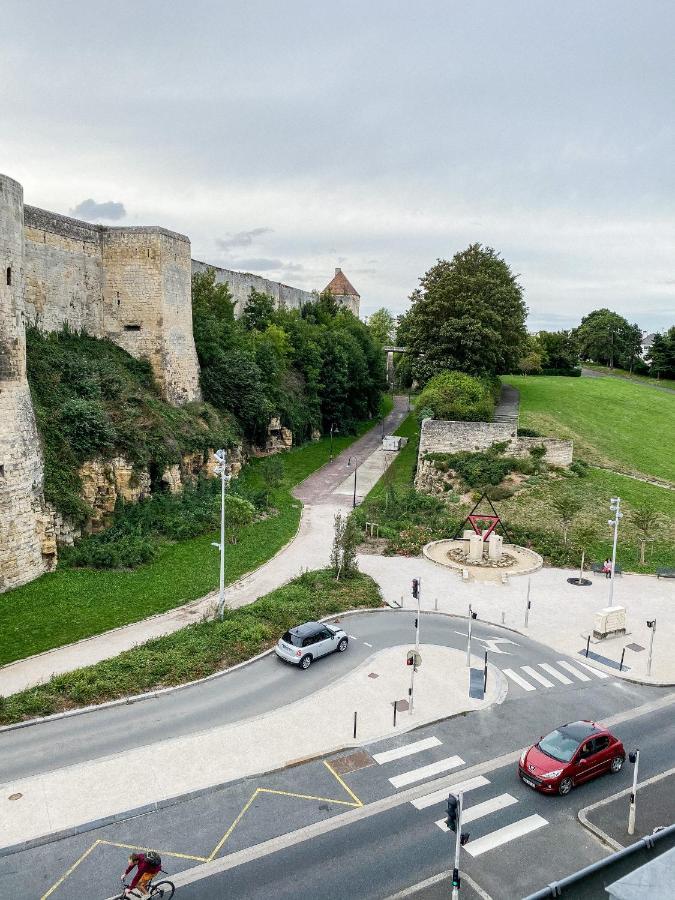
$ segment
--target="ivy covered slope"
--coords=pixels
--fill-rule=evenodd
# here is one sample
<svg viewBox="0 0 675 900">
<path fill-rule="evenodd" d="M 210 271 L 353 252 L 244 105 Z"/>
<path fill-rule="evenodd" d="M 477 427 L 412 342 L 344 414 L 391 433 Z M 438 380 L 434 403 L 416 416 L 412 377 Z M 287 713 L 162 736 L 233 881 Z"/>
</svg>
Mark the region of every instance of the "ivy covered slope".
<svg viewBox="0 0 675 900">
<path fill-rule="evenodd" d="M 207 403 L 192 403 L 179 408 L 170 405 L 161 399 L 149 362 L 135 359 L 111 342 L 68 331 L 47 334 L 30 327 L 27 331 L 27 370 L 45 460 L 45 497 L 68 519 L 79 526 L 87 519 L 89 511 L 82 497 L 78 470 L 85 460 L 125 456 L 138 470 L 147 469 L 158 479 L 166 466 L 178 462 L 182 454 L 232 443 L 238 434 L 236 424 L 232 418 Z"/>
</svg>

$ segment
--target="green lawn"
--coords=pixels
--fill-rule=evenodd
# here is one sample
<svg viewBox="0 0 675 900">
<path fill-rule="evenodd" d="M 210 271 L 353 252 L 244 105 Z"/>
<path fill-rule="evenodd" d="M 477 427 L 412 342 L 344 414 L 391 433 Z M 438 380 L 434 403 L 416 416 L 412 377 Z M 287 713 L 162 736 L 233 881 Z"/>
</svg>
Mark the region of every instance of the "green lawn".
<svg viewBox="0 0 675 900">
<path fill-rule="evenodd" d="M 620 471 L 651 475 L 675 483 L 675 395 L 648 389 L 623 379 L 507 376 L 502 379 L 520 390 L 520 426 L 534 429 L 544 435 L 573 439 L 575 443 L 575 457 L 594 463 L 609 465 Z"/>
<path fill-rule="evenodd" d="M 377 497 L 384 492 L 389 485 L 404 486 L 411 486 L 416 465 L 420 430 L 420 426 L 413 411 L 402 422 L 394 434 L 408 438 L 408 443 L 398 454 L 383 476 L 373 487 L 364 499 L 365 504 L 371 499 Z"/>
<path fill-rule="evenodd" d="M 61 568 L 21 587 L 0 595 L 0 665 L 116 628 L 168 610 L 201 597 L 217 587 L 219 574 L 219 553 L 211 544 L 219 535 L 210 534 L 185 541 L 166 545 L 153 562 L 130 571 Z M 263 564 L 291 539 L 297 530 L 301 513 L 301 503 L 293 498 L 290 492 L 293 487 L 330 459 L 330 438 L 322 437 L 319 441 L 296 448 L 283 455 L 284 485 L 272 493 L 271 501 L 279 514 L 242 528 L 236 545 L 228 545 L 226 553 L 226 582 L 230 583 Z M 333 453 L 340 452 L 375 425 L 378 419 L 361 423 L 356 435 L 334 435 Z M 252 460 L 239 477 L 256 482 L 260 460 Z M 381 414 L 391 411 L 391 397 L 384 397 Z"/>
<path fill-rule="evenodd" d="M 613 377 L 623 378 L 641 384 L 665 387 L 675 391 L 675 380 L 667 378 L 656 378 L 646 375 L 631 373 L 625 370 L 617 368 L 611 369 L 607 367 L 595 364 L 587 363 L 583 363 L 583 367 Z"/>
<path fill-rule="evenodd" d="M 369 576 L 358 573 L 348 579 L 337 582 L 330 571 L 313 571 L 305 574 L 249 605 L 225 612 L 223 621 L 200 622 L 127 651 L 112 659 L 53 678 L 46 684 L 0 699 L 0 724 L 4 725 L 77 707 L 106 701 L 197 679 L 250 658 L 273 645 L 284 631 L 298 623 L 356 608 L 376 608 L 382 605 L 379 589 Z"/>
</svg>

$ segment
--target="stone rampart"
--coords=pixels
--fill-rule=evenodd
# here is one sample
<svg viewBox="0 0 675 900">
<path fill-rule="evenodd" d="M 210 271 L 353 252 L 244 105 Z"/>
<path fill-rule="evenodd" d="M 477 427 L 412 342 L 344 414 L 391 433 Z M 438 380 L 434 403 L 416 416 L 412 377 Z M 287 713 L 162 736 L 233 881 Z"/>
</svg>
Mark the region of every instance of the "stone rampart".
<svg viewBox="0 0 675 900">
<path fill-rule="evenodd" d="M 244 310 L 252 288 L 273 298 L 278 306 L 284 306 L 288 308 L 299 308 L 304 304 L 316 299 L 315 294 L 307 291 L 264 278 L 255 274 L 228 270 L 192 259 L 192 273 L 199 273 L 213 267 L 215 273 L 216 283 L 227 283 L 235 305 L 235 313 L 238 317 Z"/>
<path fill-rule="evenodd" d="M 425 461 L 426 454 L 433 453 L 481 452 L 488 449 L 495 443 L 506 443 L 505 454 L 517 457 L 529 457 L 531 448 L 536 447 L 545 447 L 544 461 L 550 465 L 568 467 L 573 461 L 573 441 L 540 437 L 519 437 L 515 425 L 502 422 L 473 422 L 425 419 L 422 423 L 419 446 L 417 472 L 415 482 L 417 488 L 421 490 L 435 490 L 436 482 L 442 487 L 443 477 L 437 476 L 429 462 Z"/>
</svg>

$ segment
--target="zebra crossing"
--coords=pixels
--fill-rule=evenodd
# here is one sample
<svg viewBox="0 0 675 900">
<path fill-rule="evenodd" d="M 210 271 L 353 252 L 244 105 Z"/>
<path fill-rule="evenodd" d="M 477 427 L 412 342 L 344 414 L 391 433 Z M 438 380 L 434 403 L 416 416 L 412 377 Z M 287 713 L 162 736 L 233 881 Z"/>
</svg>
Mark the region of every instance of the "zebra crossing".
<svg viewBox="0 0 675 900">
<path fill-rule="evenodd" d="M 561 659 L 556 661 L 556 666 L 549 663 L 540 663 L 529 665 L 525 665 L 515 668 L 501 668 L 503 673 L 511 682 L 527 692 L 535 691 L 541 688 L 549 689 L 557 686 L 555 682 L 568 686 L 580 682 L 592 682 L 591 674 L 596 678 L 602 680 L 610 678 L 608 674 L 576 660 L 574 664 Z"/>
<path fill-rule="evenodd" d="M 445 808 L 448 794 L 462 792 L 464 797 L 463 824 L 477 822 L 480 833 L 463 847 L 473 858 L 528 834 L 549 824 L 545 817 L 535 814 L 522 817 L 517 816 L 518 799 L 510 793 L 490 794 L 491 783 L 489 778 L 481 775 L 465 779 L 460 778 L 444 787 L 411 800 L 410 805 L 418 811 L 432 810 L 437 807 Z M 371 755 L 375 762 L 380 766 L 386 767 L 404 765 L 404 770 L 388 776 L 388 781 L 397 790 L 435 776 L 441 775 L 464 766 L 466 762 L 458 755 L 443 756 L 431 762 L 425 761 L 423 754 L 440 749 L 444 743 L 435 736 L 431 736 Z M 516 815 L 508 824 L 489 830 L 490 816 L 510 809 Z M 444 819 L 428 820 L 444 832 L 448 830 Z M 422 754 L 418 759 L 422 764 L 410 769 L 412 757 Z M 475 794 L 477 801 L 472 803 Z"/>
</svg>

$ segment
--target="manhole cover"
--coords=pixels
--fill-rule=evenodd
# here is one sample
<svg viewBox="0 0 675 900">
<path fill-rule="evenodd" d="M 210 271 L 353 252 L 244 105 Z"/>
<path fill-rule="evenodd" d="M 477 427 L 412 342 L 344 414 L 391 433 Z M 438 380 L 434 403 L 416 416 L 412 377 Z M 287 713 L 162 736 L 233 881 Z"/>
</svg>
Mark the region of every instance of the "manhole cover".
<svg viewBox="0 0 675 900">
<path fill-rule="evenodd" d="M 374 765 L 374 761 L 370 754 L 362 750 L 358 750 L 330 761 L 331 768 L 339 775 L 343 775 L 352 772 Z"/>
<path fill-rule="evenodd" d="M 392 702 L 392 706 L 396 707 L 397 711 L 405 711 L 409 709 L 409 704 L 407 700 L 403 699 Z"/>
<path fill-rule="evenodd" d="M 17 800 L 21 798 L 22 798 L 23 794 L 21 793 L 15 793 L 11 795 L 7 798 L 11 801 Z"/>
<path fill-rule="evenodd" d="M 378 678 L 380 676 L 376 673 L 372 672 L 368 675 L 369 678 L 374 679 Z"/>
<path fill-rule="evenodd" d="M 626 645 L 626 648 L 635 652 L 640 652 L 645 650 L 646 649 L 642 646 L 635 643 L 631 643 Z"/>
</svg>

